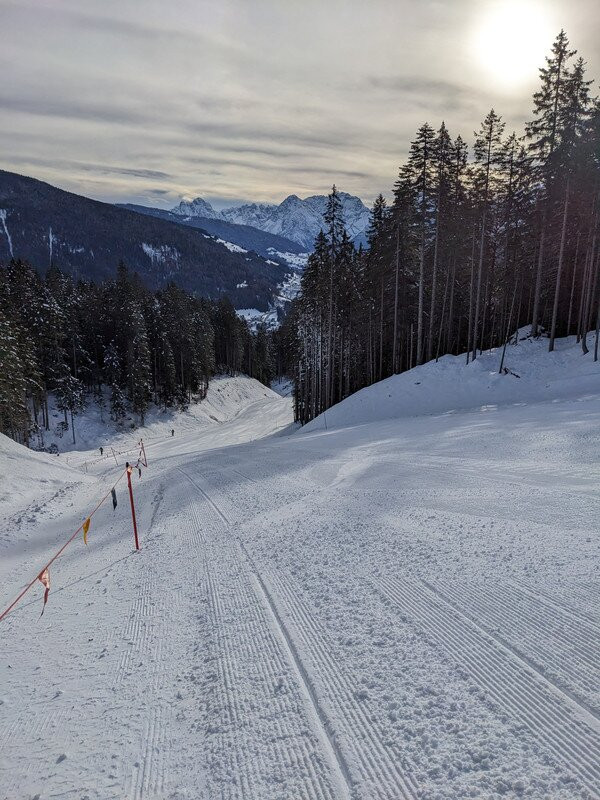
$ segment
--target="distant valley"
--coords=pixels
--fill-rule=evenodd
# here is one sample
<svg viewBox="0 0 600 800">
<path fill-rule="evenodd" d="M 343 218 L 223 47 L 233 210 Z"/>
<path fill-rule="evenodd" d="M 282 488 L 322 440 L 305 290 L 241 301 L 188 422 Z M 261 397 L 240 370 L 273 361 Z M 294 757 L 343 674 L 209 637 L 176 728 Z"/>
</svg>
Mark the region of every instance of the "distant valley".
<svg viewBox="0 0 600 800">
<path fill-rule="evenodd" d="M 218 211 L 202 198 L 181 202 L 171 210 L 128 204 L 108 204 L 70 193 L 30 177 L 0 170 L 0 262 L 15 258 L 26 259 L 43 274 L 52 263 L 68 274 L 97 281 L 112 277 L 120 260 L 139 275 L 150 288 L 160 288 L 171 281 L 194 294 L 216 299 L 225 295 L 253 326 L 262 321 L 270 327 L 277 325 L 299 288 L 299 273 L 304 267 L 316 236 L 322 227 L 327 196 L 316 195 L 303 200 L 292 194 L 278 205 L 249 203 Z M 363 241 L 369 220 L 369 211 L 360 199 L 342 192 L 340 196 L 347 228 L 356 243 Z"/>
<path fill-rule="evenodd" d="M 236 309 L 251 309 L 280 317 L 285 306 L 282 296 L 297 270 L 279 255 L 279 247 L 294 249 L 287 256 L 304 264 L 298 247 L 285 240 L 265 234 L 241 231 L 237 241 L 248 235 L 248 246 L 259 237 L 262 254 L 205 230 L 170 219 L 138 213 L 129 209 L 97 201 L 62 190 L 32 178 L 0 170 L 0 262 L 7 263 L 12 257 L 27 260 L 43 275 L 52 263 L 70 275 L 100 282 L 113 277 L 120 260 L 133 272 L 137 272 L 150 289 L 160 288 L 172 282 L 197 295 L 215 299 L 228 296 Z M 226 237 L 230 231 L 218 229 Z"/>
</svg>

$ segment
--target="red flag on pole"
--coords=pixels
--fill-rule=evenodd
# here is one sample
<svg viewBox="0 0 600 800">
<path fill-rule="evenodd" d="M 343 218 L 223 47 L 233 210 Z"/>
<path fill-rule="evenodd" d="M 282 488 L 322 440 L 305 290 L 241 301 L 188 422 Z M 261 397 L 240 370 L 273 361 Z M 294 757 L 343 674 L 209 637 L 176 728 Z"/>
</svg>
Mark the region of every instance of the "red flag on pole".
<svg viewBox="0 0 600 800">
<path fill-rule="evenodd" d="M 43 601 L 43 607 L 41 612 L 40 617 L 43 615 L 48 598 L 49 593 L 50 585 L 49 571 L 47 567 L 38 575 L 38 580 L 44 585 L 45 589 Z"/>
</svg>

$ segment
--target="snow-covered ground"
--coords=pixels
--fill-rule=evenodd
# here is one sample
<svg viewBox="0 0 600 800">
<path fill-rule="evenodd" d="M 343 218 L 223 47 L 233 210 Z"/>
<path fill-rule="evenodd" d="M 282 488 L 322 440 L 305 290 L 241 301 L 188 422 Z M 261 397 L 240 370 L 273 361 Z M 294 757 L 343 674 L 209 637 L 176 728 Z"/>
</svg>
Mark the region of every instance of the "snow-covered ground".
<svg viewBox="0 0 600 800">
<path fill-rule="evenodd" d="M 62 460 L 44 453 L 37 453 L 23 447 L 7 437 L 0 435 L 0 551 L 4 543 L 8 548 L 14 540 L 14 531 L 22 525 L 30 524 L 48 501 L 56 496 L 63 498 L 67 493 L 83 484 L 94 483 L 92 476 L 82 475 L 81 471 L 70 466 Z"/>
<path fill-rule="evenodd" d="M 263 398 L 240 397 L 236 413 L 220 425 L 191 426 L 174 438 L 157 439 L 148 447 L 149 468 L 134 482 L 142 549 L 135 554 L 124 486 L 119 485 L 117 510 L 103 506 L 93 519 L 87 548 L 78 538 L 51 568 L 52 589 L 44 616 L 40 619 L 43 586 L 37 584 L 18 609 L 0 623 L 0 797 L 240 799 L 462 800 L 469 797 L 571 800 L 600 797 L 600 573 L 598 440 L 600 433 L 600 366 L 561 343 L 559 355 L 550 356 L 534 343 L 521 343 L 506 364 L 522 377 L 501 376 L 515 388 L 536 374 L 539 388 L 500 390 L 482 360 L 469 374 L 468 409 L 457 389 L 467 380 L 460 363 L 424 367 L 386 383 L 396 402 L 392 414 L 379 385 L 364 391 L 383 400 L 330 411 L 331 426 L 296 431 L 291 425 L 291 401 L 266 390 Z M 0 543 L 0 600 L 5 606 L 118 475 L 118 467 L 103 460 L 82 476 L 77 494 L 42 503 L 34 521 L 15 522 Z M 441 407 L 404 398 L 409 387 L 430 380 Z"/>
<path fill-rule="evenodd" d="M 532 339 L 527 335 L 528 327 L 520 330 L 518 341 L 506 347 L 501 375 L 502 348 L 486 351 L 467 364 L 465 355 L 447 355 L 402 374 L 391 377 L 354 394 L 308 424 L 305 430 L 329 427 L 343 427 L 379 420 L 428 414 L 455 413 L 462 410 L 491 408 L 497 405 L 537 402 L 597 392 L 600 370 L 591 353 L 585 356 L 575 337 L 557 340 L 554 352 L 548 353 L 548 338 Z M 589 335 L 588 340 L 593 346 L 593 335 Z"/>
<path fill-rule="evenodd" d="M 287 264 L 300 270 L 304 269 L 308 261 L 309 253 L 293 253 L 277 251 L 275 248 L 268 248 L 268 250 L 273 256 L 286 262 Z"/>
<path fill-rule="evenodd" d="M 283 397 L 290 397 L 293 395 L 294 387 L 293 381 L 287 378 L 281 378 L 272 382 L 271 386 L 272 390 Z"/>
</svg>

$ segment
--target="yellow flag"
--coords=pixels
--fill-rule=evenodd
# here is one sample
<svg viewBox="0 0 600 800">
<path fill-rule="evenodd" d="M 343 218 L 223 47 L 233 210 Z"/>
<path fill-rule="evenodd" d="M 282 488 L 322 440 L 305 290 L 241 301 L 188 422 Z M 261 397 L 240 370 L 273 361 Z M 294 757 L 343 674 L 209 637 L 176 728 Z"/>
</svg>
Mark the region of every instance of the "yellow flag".
<svg viewBox="0 0 600 800">
<path fill-rule="evenodd" d="M 91 523 L 91 519 L 87 518 L 82 527 L 83 529 L 83 536 L 84 542 L 87 546 L 87 534 Z"/>
</svg>

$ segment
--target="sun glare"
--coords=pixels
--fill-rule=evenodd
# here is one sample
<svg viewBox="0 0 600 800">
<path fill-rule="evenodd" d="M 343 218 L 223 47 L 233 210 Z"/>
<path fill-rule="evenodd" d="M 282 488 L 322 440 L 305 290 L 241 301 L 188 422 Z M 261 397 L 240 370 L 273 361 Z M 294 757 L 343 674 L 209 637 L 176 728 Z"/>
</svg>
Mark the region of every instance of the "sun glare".
<svg viewBox="0 0 600 800">
<path fill-rule="evenodd" d="M 548 11 L 540 3 L 516 2 L 509 1 L 495 3 L 488 6 L 479 19 L 473 34 L 473 51 L 479 65 L 498 83 L 508 88 L 533 81 L 537 78 L 537 68 L 543 64 L 544 56 L 549 52 L 555 33 Z"/>
</svg>

